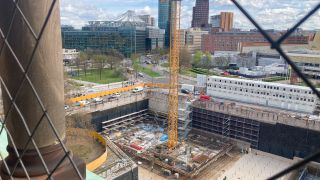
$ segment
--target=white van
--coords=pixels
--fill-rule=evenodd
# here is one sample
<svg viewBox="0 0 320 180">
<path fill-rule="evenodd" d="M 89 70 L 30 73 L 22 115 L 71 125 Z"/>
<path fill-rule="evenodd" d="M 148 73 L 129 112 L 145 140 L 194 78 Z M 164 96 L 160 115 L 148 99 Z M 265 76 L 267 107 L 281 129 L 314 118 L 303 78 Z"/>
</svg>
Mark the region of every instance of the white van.
<svg viewBox="0 0 320 180">
<path fill-rule="evenodd" d="M 137 87 L 135 88 L 134 88 L 132 92 L 135 93 L 142 92 L 143 91 L 143 87 Z"/>
</svg>

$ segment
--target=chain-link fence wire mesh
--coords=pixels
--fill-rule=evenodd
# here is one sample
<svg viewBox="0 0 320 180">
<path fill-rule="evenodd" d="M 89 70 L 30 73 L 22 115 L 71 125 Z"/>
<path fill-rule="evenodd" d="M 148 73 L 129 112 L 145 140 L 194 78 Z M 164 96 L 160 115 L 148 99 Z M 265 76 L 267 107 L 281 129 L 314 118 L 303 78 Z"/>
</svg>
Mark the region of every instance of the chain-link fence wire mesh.
<svg viewBox="0 0 320 180">
<path fill-rule="evenodd" d="M 303 73 L 295 63 L 289 58 L 281 47 L 281 44 L 299 27 L 307 20 L 316 12 L 319 10 L 320 6 L 320 2 L 305 16 L 300 20 L 291 28 L 277 40 L 273 40 L 268 34 L 258 23 L 237 0 L 231 0 L 233 3 L 248 19 L 260 32 L 264 37 L 270 44 L 272 49 L 275 49 L 285 60 L 292 68 L 294 71 L 302 80 L 307 86 L 311 88 L 314 93 L 320 100 L 320 93 L 317 89 L 312 83 Z M 307 157 L 303 160 L 289 167 L 269 178 L 267 179 L 277 179 L 292 171 L 297 169 L 303 166 L 312 161 L 317 160 L 320 158 L 320 150 Z M 276 21 L 276 19 L 273 20 Z"/>
<path fill-rule="evenodd" d="M 37 152 L 40 159 L 49 179 L 52 179 L 52 175 L 59 166 L 65 159 L 69 159 L 74 169 L 81 180 L 82 178 L 80 173 L 72 159 L 69 152 L 60 138 L 56 129 L 38 93 L 28 75 L 30 64 L 32 63 L 34 54 L 37 49 L 43 33 L 46 27 L 54 7 L 58 4 L 56 0 L 52 1 L 48 12 L 44 22 L 39 32 L 37 33 L 27 20 L 19 6 L 19 0 L 10 0 L 14 8 L 10 16 L 6 17 L 11 20 L 9 25 L 6 29 L 0 28 L 0 56 L 3 52 L 4 47 L 8 48 L 15 60 L 16 65 L 20 68 L 20 71 L 24 74 L 24 78 L 22 79 L 20 84 L 27 82 L 32 89 L 37 100 L 42 109 L 43 113 L 35 127 L 31 131 L 28 126 L 24 117 L 15 101 L 20 91 L 22 91 L 21 86 L 18 89 L 14 96 L 10 94 L 7 84 L 0 75 L 0 81 L 4 91 L 9 97 L 11 101 L 10 107 L 4 114 L 4 119 L 1 119 L 1 127 L 0 134 L 4 131 L 6 131 L 8 138 L 11 142 L 15 153 L 19 160 L 14 166 L 14 168 L 10 170 L 3 156 L 1 159 L 7 171 L 10 173 L 10 177 L 12 177 L 18 165 L 22 167 L 27 178 L 30 179 L 29 175 L 22 160 L 22 158 L 26 151 L 26 148 L 31 142 Z M 65 155 L 51 172 L 47 166 L 33 137 L 39 126 L 44 120 L 47 120 L 57 138 L 58 142 L 63 148 Z M 315 13 L 320 7 L 320 3 L 317 4 L 309 13 L 277 40 L 273 40 L 249 14 L 236 0 L 231 0 L 236 6 L 250 21 L 261 33 L 268 41 L 271 45 L 271 48 L 275 49 L 286 61 L 303 81 L 306 85 L 310 87 L 319 99 L 320 98 L 320 94 L 316 88 L 301 71 L 297 65 L 285 54 L 281 47 L 281 43 L 293 33 L 298 27 Z M 23 66 L 14 52 L 8 40 L 14 19 L 17 15 L 21 16 L 24 22 L 27 26 L 35 41 L 34 49 L 31 53 L 30 59 L 27 65 Z M 10 132 L 6 126 L 7 118 L 9 114 L 13 110 L 17 111 L 21 119 L 21 123 L 23 124 L 28 135 L 28 140 L 20 155 Z M 311 161 L 318 159 L 320 156 L 320 150 L 301 161 L 293 165 L 271 177 L 268 179 L 276 179 L 292 171 L 305 165 Z"/>
<path fill-rule="evenodd" d="M 20 6 L 19 5 L 19 0 L 5 0 L 13 6 L 12 11 L 5 17 L 9 23 L 5 26 L 0 28 L 0 58 L 3 54 L 5 48 L 7 48 L 15 61 L 10 63 L 18 67 L 23 76 L 23 77 L 20 81 L 20 85 L 14 94 L 9 91 L 9 88 L 3 76 L 0 76 L 0 81 L 2 88 L 2 94 L 5 94 L 10 100 L 10 106 L 4 113 L 4 118 L 0 120 L 0 134 L 4 131 L 6 132 L 9 142 L 11 142 L 11 147 L 18 158 L 18 161 L 10 168 L 4 157 L 0 157 L 5 168 L 8 174 L 9 178 L 13 178 L 18 166 L 22 168 L 27 179 L 31 178 L 25 164 L 29 162 L 23 162 L 22 158 L 28 150 L 28 146 L 32 145 L 41 161 L 43 168 L 46 173 L 48 179 L 53 179 L 52 175 L 64 161 L 69 160 L 76 174 L 78 175 L 79 179 L 83 179 L 83 178 L 72 158 L 70 151 L 66 147 L 57 130 L 42 100 L 29 75 L 30 67 L 33 62 L 35 54 L 38 49 L 40 43 L 44 32 L 46 29 L 54 8 L 59 8 L 59 0 L 52 0 L 51 3 L 47 4 L 48 7 L 41 7 L 44 9 L 48 9 L 44 18 L 44 22 L 42 24 L 40 29 L 36 29 L 32 27 Z M 34 138 L 37 131 L 40 126 L 46 120 L 56 138 L 56 143 L 60 145 L 64 152 L 63 158 L 56 164 L 54 168 L 50 171 L 46 163 Z M 20 107 L 17 105 L 16 100 L 20 93 L 25 90 L 21 86 L 26 83 L 30 87 L 42 111 L 42 115 L 32 130 L 28 125 L 27 120 L 22 112 Z M 26 25 L 30 34 L 31 34 L 34 40 L 33 48 L 31 52 L 27 52 L 31 55 L 28 57 L 19 57 L 14 51 L 8 37 L 11 36 L 15 36 L 12 26 L 19 17 L 22 23 Z M 17 147 L 14 141 L 12 131 L 10 132 L 7 127 L 8 117 L 13 110 L 17 112 L 25 129 L 17 129 L 17 131 L 26 131 L 28 139 L 23 149 Z M 20 58 L 29 58 L 26 64 L 22 64 Z"/>
</svg>

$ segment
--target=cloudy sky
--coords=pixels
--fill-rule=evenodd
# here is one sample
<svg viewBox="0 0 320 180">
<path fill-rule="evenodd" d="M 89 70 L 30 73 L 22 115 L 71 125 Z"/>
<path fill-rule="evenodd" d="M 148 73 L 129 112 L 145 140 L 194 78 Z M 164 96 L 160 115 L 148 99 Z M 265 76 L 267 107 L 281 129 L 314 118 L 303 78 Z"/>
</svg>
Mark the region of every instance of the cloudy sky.
<svg viewBox="0 0 320 180">
<path fill-rule="evenodd" d="M 117 16 L 128 10 L 134 10 L 140 14 L 149 14 L 153 16 L 157 19 L 158 15 L 158 0 L 61 0 L 61 19 L 63 25 L 72 25 L 79 28 L 85 24 L 90 20 L 107 20 Z M 243 5 L 254 18 L 261 24 L 263 28 L 270 29 L 286 29 L 292 26 L 315 6 L 319 3 L 319 0 L 238 0 L 239 3 Z M 222 11 L 230 11 L 235 13 L 234 22 L 234 26 L 237 28 L 249 29 L 253 27 L 237 9 L 230 0 L 210 0 L 210 15 L 215 15 Z M 182 0 L 182 16 L 181 23 L 183 28 L 187 28 L 191 26 L 192 12 L 192 8 L 194 5 L 196 0 Z M 320 9 L 309 20 L 301 26 L 305 29 L 320 29 Z"/>
</svg>

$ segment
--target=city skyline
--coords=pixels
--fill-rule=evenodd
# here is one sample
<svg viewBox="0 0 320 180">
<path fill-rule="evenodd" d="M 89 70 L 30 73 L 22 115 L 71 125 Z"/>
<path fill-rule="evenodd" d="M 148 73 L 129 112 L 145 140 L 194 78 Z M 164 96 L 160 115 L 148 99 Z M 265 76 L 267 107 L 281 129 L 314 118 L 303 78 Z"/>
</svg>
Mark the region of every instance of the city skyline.
<svg viewBox="0 0 320 180">
<path fill-rule="evenodd" d="M 111 19 L 128 10 L 134 10 L 139 14 L 149 14 L 157 20 L 158 18 L 158 1 L 138 0 L 110 0 L 106 1 L 98 0 L 84 0 L 80 1 L 70 0 L 63 0 L 61 3 L 61 20 L 63 25 L 71 25 L 77 28 L 80 28 L 90 20 L 106 20 Z M 288 0 L 283 0 L 280 2 L 273 0 L 262 0 L 264 1 L 251 0 L 247 1 L 243 0 L 238 0 L 258 21 L 266 29 L 275 29 L 282 30 L 290 28 L 297 20 L 302 18 L 318 1 L 308 0 L 302 2 L 297 0 L 292 1 Z M 234 12 L 234 28 L 250 29 L 254 27 L 251 24 L 229 0 L 210 0 L 210 9 L 209 16 L 218 14 L 222 11 Z M 184 0 L 182 3 L 182 16 L 181 20 L 182 28 L 187 28 L 191 27 L 192 15 L 192 9 L 195 4 L 195 0 Z M 314 14 L 312 18 L 302 25 L 302 28 L 307 29 L 320 29 L 320 13 L 319 11 Z M 277 18 L 276 22 L 272 21 Z M 120 2 L 122 6 L 118 6 Z"/>
</svg>

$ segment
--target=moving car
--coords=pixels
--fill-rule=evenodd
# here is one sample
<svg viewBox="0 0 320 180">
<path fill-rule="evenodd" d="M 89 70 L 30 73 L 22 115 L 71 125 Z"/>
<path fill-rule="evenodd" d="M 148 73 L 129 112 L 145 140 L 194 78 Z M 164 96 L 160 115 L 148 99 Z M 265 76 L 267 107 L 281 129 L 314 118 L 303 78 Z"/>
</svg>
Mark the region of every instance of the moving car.
<svg viewBox="0 0 320 180">
<path fill-rule="evenodd" d="M 143 87 L 137 87 L 135 88 L 134 88 L 132 92 L 135 93 L 142 92 L 143 91 Z"/>
<path fill-rule="evenodd" d="M 81 100 L 83 101 L 79 101 L 80 105 L 81 106 L 85 106 L 90 104 L 90 102 L 86 100 Z"/>
<path fill-rule="evenodd" d="M 112 93 L 112 97 L 117 98 L 121 96 L 121 94 L 119 93 L 114 93 L 113 95 Z"/>
<path fill-rule="evenodd" d="M 103 99 L 99 97 L 95 98 L 93 98 L 93 102 L 96 103 L 102 103 L 103 101 Z"/>
</svg>

